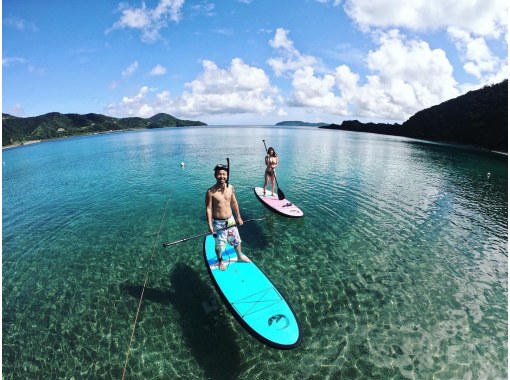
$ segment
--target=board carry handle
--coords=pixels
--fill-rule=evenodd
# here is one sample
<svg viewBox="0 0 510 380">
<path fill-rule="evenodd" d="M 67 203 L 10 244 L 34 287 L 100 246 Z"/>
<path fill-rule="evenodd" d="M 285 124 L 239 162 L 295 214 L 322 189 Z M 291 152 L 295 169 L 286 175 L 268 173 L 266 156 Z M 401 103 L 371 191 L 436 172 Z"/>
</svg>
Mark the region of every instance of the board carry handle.
<svg viewBox="0 0 510 380">
<path fill-rule="evenodd" d="M 278 181 L 276 176 L 276 172 L 277 171 L 273 170 L 274 175 L 278 190 L 277 188 L 277 191 L 278 199 L 281 200 L 285 199 L 285 196 L 278 183 Z M 266 153 L 267 155 L 267 147 L 264 139 L 261 141 L 263 141 Z"/>
<path fill-rule="evenodd" d="M 193 239 L 196 238 L 210 234 L 210 232 L 206 232 L 178 240 L 171 242 L 167 242 L 162 244 L 165 248 L 169 246 L 188 241 Z M 248 222 L 265 220 L 267 218 L 265 217 L 261 218 L 255 218 L 249 219 L 244 221 L 243 225 Z M 234 226 L 230 226 L 228 227 L 222 228 L 215 231 L 216 232 L 228 229 L 229 228 L 233 227 Z M 237 222 L 236 221 L 236 226 L 238 226 Z"/>
</svg>

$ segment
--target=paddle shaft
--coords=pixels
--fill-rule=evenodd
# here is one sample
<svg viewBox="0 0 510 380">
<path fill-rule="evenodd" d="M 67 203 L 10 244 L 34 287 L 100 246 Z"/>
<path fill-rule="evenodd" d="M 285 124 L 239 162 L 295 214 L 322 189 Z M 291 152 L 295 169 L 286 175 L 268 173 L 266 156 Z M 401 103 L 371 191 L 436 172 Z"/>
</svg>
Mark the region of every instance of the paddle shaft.
<svg viewBox="0 0 510 380">
<path fill-rule="evenodd" d="M 203 236 L 210 234 L 210 232 L 206 232 L 189 237 L 181 239 L 176 241 L 164 243 L 162 244 L 165 248 L 169 246 L 184 242 Z M 255 221 L 265 220 L 267 218 L 263 217 L 265 218 L 255 218 L 244 221 L 243 225 L 248 222 Z M 230 226 L 228 227 L 222 228 L 215 231 L 216 232 L 228 229 L 229 228 L 233 227 L 234 226 Z"/>
<path fill-rule="evenodd" d="M 277 190 L 279 200 L 281 200 L 285 199 L 285 196 L 278 183 L 276 173 L 274 169 L 273 168 L 273 172 L 278 189 L 278 192 Z M 267 147 L 264 139 L 261 141 L 263 141 L 266 152 L 267 155 Z"/>
</svg>

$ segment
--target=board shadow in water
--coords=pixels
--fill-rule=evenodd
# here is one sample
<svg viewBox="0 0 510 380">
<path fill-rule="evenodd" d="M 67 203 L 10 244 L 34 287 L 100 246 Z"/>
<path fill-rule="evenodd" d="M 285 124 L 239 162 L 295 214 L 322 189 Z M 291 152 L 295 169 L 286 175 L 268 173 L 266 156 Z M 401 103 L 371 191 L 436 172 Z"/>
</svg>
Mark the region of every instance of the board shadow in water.
<svg viewBox="0 0 510 380">
<path fill-rule="evenodd" d="M 212 288 L 202 281 L 197 272 L 184 263 L 176 263 L 170 277 L 171 290 L 145 289 L 144 299 L 149 302 L 155 302 L 171 305 L 180 315 L 178 320 L 183 336 L 197 363 L 204 371 L 207 377 L 211 379 L 237 379 L 241 372 L 241 366 L 240 349 L 235 340 L 235 333 L 229 324 L 229 315 L 224 313 L 225 309 L 216 307 L 217 297 Z M 121 285 L 121 291 L 126 291 L 135 298 L 139 299 L 143 286 Z"/>
<path fill-rule="evenodd" d="M 261 250 L 268 246 L 268 241 L 265 234 L 266 230 L 264 223 L 267 223 L 267 218 L 266 220 L 254 221 L 246 223 L 240 227 L 239 232 L 242 240 L 249 244 L 252 249 Z M 256 216 L 247 214 L 242 216 L 244 220 L 248 220 L 254 218 L 260 217 L 260 215 Z"/>
</svg>

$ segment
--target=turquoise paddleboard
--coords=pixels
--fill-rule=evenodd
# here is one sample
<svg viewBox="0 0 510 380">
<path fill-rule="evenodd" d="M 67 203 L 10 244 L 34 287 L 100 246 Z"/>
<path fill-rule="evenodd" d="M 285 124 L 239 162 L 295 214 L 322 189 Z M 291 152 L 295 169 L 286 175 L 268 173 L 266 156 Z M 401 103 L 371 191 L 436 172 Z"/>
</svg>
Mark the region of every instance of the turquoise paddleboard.
<svg viewBox="0 0 510 380">
<path fill-rule="evenodd" d="M 302 337 L 300 325 L 292 309 L 283 296 L 266 276 L 254 263 L 238 262 L 234 248 L 228 244 L 222 256 L 227 269 L 223 271 L 219 269 L 215 249 L 215 239 L 210 233 L 204 240 L 204 255 L 206 266 L 217 291 L 230 311 L 240 324 L 255 338 L 271 347 L 284 350 L 296 348 L 301 343 Z"/>
</svg>

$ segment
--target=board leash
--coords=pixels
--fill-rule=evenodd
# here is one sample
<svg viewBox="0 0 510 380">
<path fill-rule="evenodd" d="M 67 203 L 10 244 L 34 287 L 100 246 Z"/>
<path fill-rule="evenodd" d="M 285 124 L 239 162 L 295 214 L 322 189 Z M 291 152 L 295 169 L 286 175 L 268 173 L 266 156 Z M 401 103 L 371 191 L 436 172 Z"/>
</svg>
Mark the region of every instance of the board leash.
<svg viewBox="0 0 510 380">
<path fill-rule="evenodd" d="M 167 210 L 170 199 L 170 196 L 165 206 L 164 213 L 160 225 L 159 230 L 153 245 L 152 252 L 147 269 L 144 282 L 137 309 L 133 325 L 132 332 L 127 351 L 123 372 L 122 379 L 125 379 L 128 363 L 131 351 L 132 343 L 134 342 L 134 338 L 137 322 L 140 312 L 145 290 L 148 280 L 149 274 L 156 249 L 156 245 L 159 239 L 164 220 L 165 220 Z"/>
</svg>

